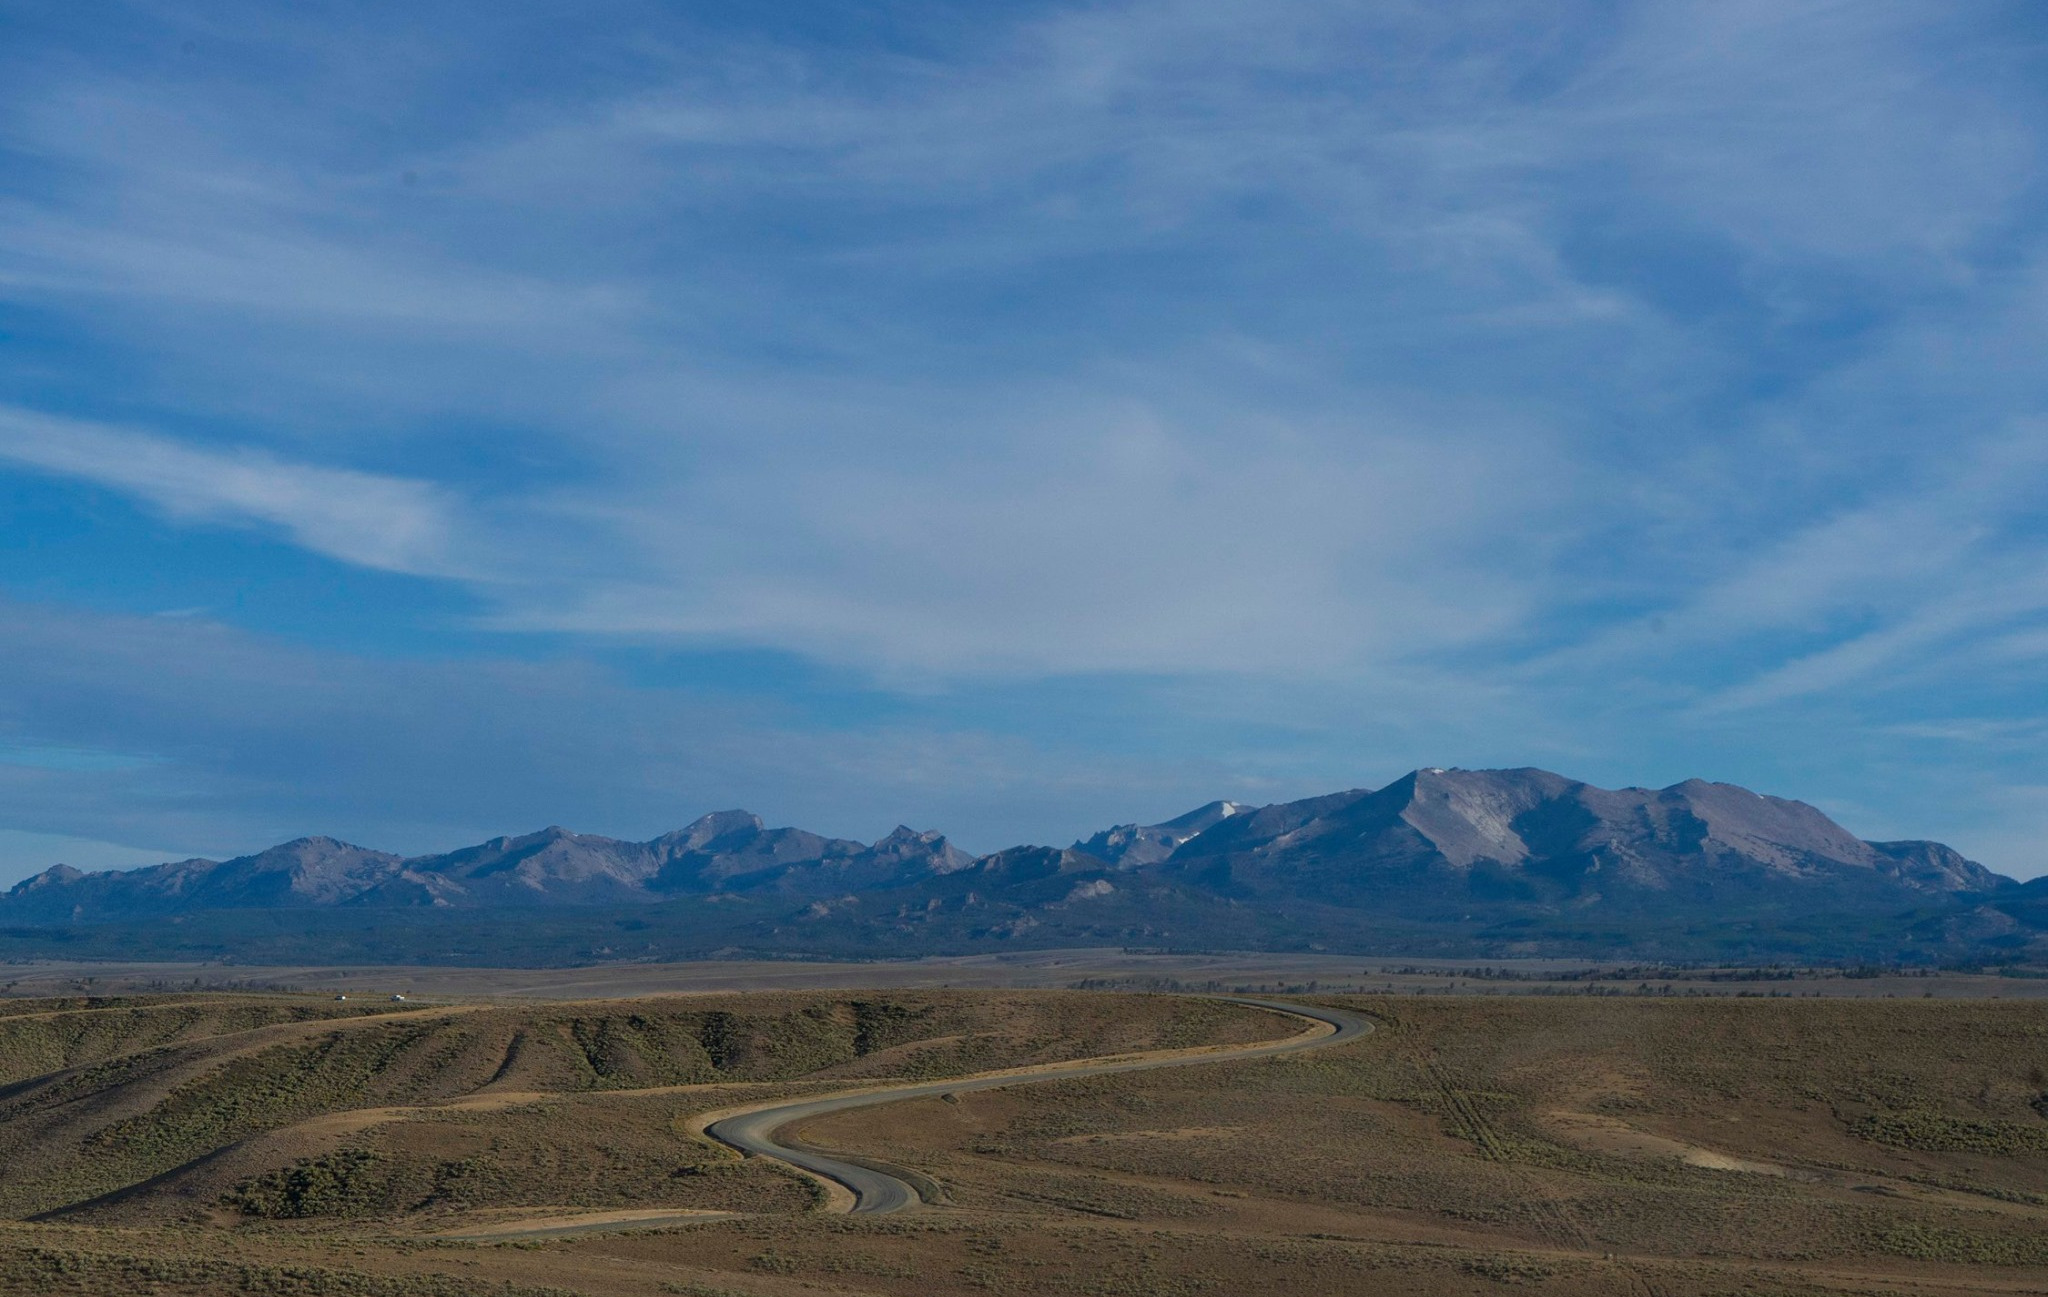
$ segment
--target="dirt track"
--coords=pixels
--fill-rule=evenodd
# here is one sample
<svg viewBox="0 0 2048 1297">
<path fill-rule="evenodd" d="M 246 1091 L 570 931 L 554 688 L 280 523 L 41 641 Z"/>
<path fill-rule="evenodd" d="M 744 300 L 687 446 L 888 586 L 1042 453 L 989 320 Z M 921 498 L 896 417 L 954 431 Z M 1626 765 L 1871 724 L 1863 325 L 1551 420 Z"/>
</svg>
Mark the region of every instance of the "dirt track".
<svg viewBox="0 0 2048 1297">
<path fill-rule="evenodd" d="M 805 1120 L 846 1110 L 905 1100 L 1030 1083 L 1272 1056 L 1344 1043 L 1372 1031 L 1372 1022 L 1358 1014 L 1329 1008 L 1231 996 L 1218 998 L 1313 1022 L 1311 1030 L 1285 1040 L 1250 1046 L 1210 1047 L 1108 1057 L 998 1072 L 937 1082 L 869 1088 L 816 1098 L 706 1114 L 697 1119 L 702 1132 L 744 1153 L 775 1158 L 819 1178 L 840 1192 L 831 1194 L 826 1210 L 876 1215 L 908 1209 L 921 1200 L 910 1176 L 875 1163 L 841 1159 L 778 1136 Z"/>
</svg>

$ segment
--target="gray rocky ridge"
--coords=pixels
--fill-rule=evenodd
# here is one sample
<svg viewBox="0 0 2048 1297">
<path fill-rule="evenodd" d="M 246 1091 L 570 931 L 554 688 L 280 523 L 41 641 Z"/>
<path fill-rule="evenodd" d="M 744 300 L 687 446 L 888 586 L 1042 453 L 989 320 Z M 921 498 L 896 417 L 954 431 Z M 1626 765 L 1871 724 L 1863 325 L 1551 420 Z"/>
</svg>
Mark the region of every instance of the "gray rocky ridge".
<svg viewBox="0 0 2048 1297">
<path fill-rule="evenodd" d="M 1741 913 L 1901 914 L 1926 906 L 1950 907 L 1949 923 L 1991 929 L 2014 920 L 1984 904 L 2025 890 L 1936 842 L 1864 842 L 1809 805 L 1694 779 L 1663 789 L 1604 789 L 1536 769 L 1474 771 L 1425 768 L 1387 785 L 1260 807 L 1219 800 L 1157 825 L 1121 824 L 1061 848 L 1022 846 L 976 858 L 938 834 L 900 827 L 871 845 L 768 825 L 746 811 L 719 811 L 645 843 L 553 828 L 410 859 L 315 836 L 228 861 L 196 860 L 90 874 L 58 864 L 0 896 L 0 922 L 45 924 L 124 920 L 207 911 L 364 907 L 534 912 L 742 899 L 794 924 L 880 924 L 900 936 L 946 920 L 965 933 L 1011 937 L 1039 927 L 1100 934 L 1165 932 L 1169 915 L 1186 930 L 1223 934 L 1343 931 L 1346 914 L 1407 923 L 1566 921 L 1579 914 L 1689 922 Z"/>
</svg>

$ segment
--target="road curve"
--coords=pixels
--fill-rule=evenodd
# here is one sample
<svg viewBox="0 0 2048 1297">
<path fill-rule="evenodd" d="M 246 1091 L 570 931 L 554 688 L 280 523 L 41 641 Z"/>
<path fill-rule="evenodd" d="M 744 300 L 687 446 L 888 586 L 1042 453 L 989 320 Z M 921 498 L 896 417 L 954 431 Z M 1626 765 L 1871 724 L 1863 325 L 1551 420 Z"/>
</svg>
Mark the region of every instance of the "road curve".
<svg viewBox="0 0 2048 1297">
<path fill-rule="evenodd" d="M 999 1074 L 883 1088 L 798 1101 L 736 1114 L 710 1123 L 704 1133 L 742 1152 L 777 1159 L 845 1187 L 853 1196 L 852 1213 L 877 1214 L 899 1211 L 915 1205 L 920 1199 L 913 1185 L 876 1167 L 840 1160 L 815 1150 L 778 1141 L 775 1136 L 792 1125 L 830 1113 L 906 1100 L 1031 1083 L 1265 1057 L 1327 1047 L 1353 1040 L 1373 1030 L 1371 1022 L 1361 1015 L 1332 1008 L 1234 996 L 1208 997 L 1310 1020 L 1333 1030 L 1236 1049 L 1198 1054 L 1083 1060 L 1070 1065 L 1022 1074 Z"/>
</svg>

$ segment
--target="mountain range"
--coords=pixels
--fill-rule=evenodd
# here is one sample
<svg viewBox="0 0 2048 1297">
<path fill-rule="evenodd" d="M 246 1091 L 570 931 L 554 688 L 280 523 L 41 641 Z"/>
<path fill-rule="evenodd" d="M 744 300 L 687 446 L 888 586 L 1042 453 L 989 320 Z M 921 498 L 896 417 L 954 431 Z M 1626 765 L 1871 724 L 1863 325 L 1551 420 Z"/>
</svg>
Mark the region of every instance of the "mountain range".
<svg viewBox="0 0 2048 1297">
<path fill-rule="evenodd" d="M 2017 884 L 1932 841 L 1864 842 L 1809 805 L 1694 779 L 1663 789 L 1604 789 L 1536 769 L 1476 771 L 1425 768 L 1385 786 L 1259 807 L 1219 800 L 1161 824 L 1113 826 L 1064 848 L 1021 846 L 976 858 L 937 833 L 900 828 L 871 844 L 774 827 L 743 811 L 718 812 L 644 843 L 549 828 L 436 855 L 405 857 L 313 836 L 225 862 L 201 859 L 89 874 L 59 864 L 0 895 L 1 954 L 60 943 L 69 953 L 114 941 L 131 953 L 198 948 L 231 955 L 303 937 L 303 958 L 338 958 L 336 940 L 365 957 L 458 957 L 437 948 L 450 933 L 498 949 L 503 962 L 565 962 L 580 958 L 671 958 L 715 952 L 854 954 L 948 953 L 1018 944 L 1321 949 L 1384 953 L 1587 954 L 1648 958 L 2019 959 L 2048 952 L 2048 880 Z"/>
</svg>

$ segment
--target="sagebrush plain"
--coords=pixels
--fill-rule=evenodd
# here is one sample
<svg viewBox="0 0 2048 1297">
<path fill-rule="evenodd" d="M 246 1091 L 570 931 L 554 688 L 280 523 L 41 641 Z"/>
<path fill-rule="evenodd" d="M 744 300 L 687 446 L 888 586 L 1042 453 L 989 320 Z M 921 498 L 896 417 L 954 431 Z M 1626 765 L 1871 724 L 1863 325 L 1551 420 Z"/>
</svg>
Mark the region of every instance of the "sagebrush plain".
<svg viewBox="0 0 2048 1297">
<path fill-rule="evenodd" d="M 1295 1035 L 1302 1021 L 1201 996 L 1064 989 L 893 989 L 700 994 L 571 1001 L 479 997 L 431 1002 L 270 992 L 27 997 L 0 1001 L 0 1289 L 33 1293 L 540 1294 L 810 1294 L 1651 1293 L 1655 1295 L 2048 1292 L 2048 1004 L 2014 999 L 1617 995 L 1310 995 L 1372 1018 L 1372 1035 L 1317 1052 L 1084 1079 L 1042 1073 L 1013 1085 L 837 1113 L 791 1133 L 807 1143 L 915 1171 L 937 1190 L 913 1211 L 878 1218 L 835 1214 L 824 1186 L 768 1158 L 743 1158 L 696 1133 L 706 1113 L 773 1097 Z"/>
</svg>

